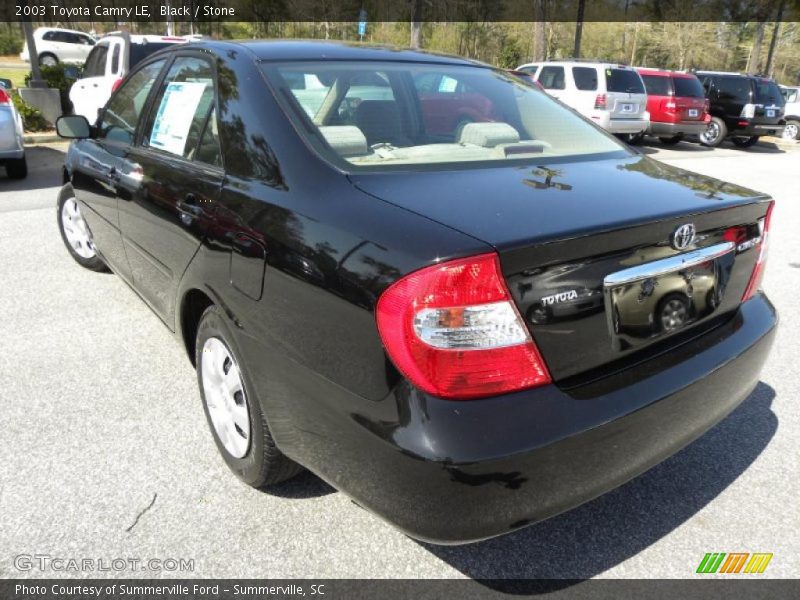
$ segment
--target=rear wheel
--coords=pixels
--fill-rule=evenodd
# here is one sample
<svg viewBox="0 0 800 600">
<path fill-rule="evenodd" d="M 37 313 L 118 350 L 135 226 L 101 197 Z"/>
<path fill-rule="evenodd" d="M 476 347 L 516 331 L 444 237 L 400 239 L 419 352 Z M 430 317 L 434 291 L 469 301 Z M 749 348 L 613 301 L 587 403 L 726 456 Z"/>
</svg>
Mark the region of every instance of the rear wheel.
<svg viewBox="0 0 800 600">
<path fill-rule="evenodd" d="M 631 145 L 639 145 L 643 140 L 645 136 L 644 132 L 640 132 L 633 134 L 624 134 L 621 138 L 622 140 Z"/>
<path fill-rule="evenodd" d="M 232 343 L 233 336 L 220 309 L 213 305 L 205 310 L 199 322 L 196 339 L 196 356 L 197 376 L 205 413 L 218 449 L 229 468 L 246 483 L 256 488 L 261 488 L 287 480 L 300 472 L 302 467 L 285 456 L 276 446 L 249 376 Z"/>
<path fill-rule="evenodd" d="M 759 136 L 752 136 L 750 137 L 733 137 L 732 142 L 738 147 L 745 148 L 750 147 L 756 144 L 759 140 Z"/>
<path fill-rule="evenodd" d="M 702 144 L 709 147 L 716 147 L 720 145 L 727 135 L 727 128 L 723 120 L 717 117 L 712 117 L 706 130 L 698 136 Z"/>
<path fill-rule="evenodd" d="M 39 66 L 56 66 L 59 62 L 58 58 L 54 55 L 50 53 L 47 53 L 39 55 Z"/>
<path fill-rule="evenodd" d="M 660 301 L 656 314 L 657 323 L 659 324 L 661 331 L 667 332 L 676 330 L 683 326 L 689 319 L 690 313 L 690 309 L 688 299 L 683 294 L 670 294 Z"/>
<path fill-rule="evenodd" d="M 11 179 L 23 179 L 27 177 L 28 171 L 26 159 L 24 156 L 20 159 L 14 159 L 6 161 L 5 167 L 6 167 L 7 176 Z"/>
<path fill-rule="evenodd" d="M 61 189 L 58 198 L 58 224 L 62 239 L 73 259 L 82 266 L 88 269 L 99 272 L 108 271 L 108 267 L 98 255 L 92 239 L 91 233 L 82 215 L 71 184 L 65 184 Z"/>
<path fill-rule="evenodd" d="M 664 144 L 669 145 L 673 145 L 677 144 L 683 140 L 683 135 L 679 134 L 671 137 L 659 137 L 659 140 Z"/>
<path fill-rule="evenodd" d="M 800 121 L 793 119 L 788 119 L 782 135 L 783 140 L 800 140 Z"/>
</svg>

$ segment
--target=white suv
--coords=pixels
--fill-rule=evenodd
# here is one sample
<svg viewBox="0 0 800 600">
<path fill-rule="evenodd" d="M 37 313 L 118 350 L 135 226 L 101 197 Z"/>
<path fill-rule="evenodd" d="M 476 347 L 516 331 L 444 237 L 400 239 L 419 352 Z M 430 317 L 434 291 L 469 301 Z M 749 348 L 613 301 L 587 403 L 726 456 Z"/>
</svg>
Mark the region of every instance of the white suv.
<svg viewBox="0 0 800 600">
<path fill-rule="evenodd" d="M 628 66 L 610 63 L 574 61 L 549 61 L 521 65 L 515 70 L 529 72 L 545 91 L 612 133 L 634 135 L 644 131 L 649 127 L 650 116 L 646 109 L 647 97 L 643 81 L 636 70 Z"/>
<path fill-rule="evenodd" d="M 37 28 L 33 34 L 38 55 L 38 63 L 43 66 L 54 66 L 60 62 L 67 63 L 81 64 L 85 61 L 95 44 L 95 39 L 89 34 L 75 30 L 55 28 Z M 23 61 L 30 62 L 29 52 L 26 44 L 20 56 Z"/>
<path fill-rule="evenodd" d="M 796 86 L 780 86 L 782 94 L 786 102 L 784 115 L 786 120 L 786 125 L 783 132 L 783 138 L 789 140 L 800 140 L 800 87 Z"/>
<path fill-rule="evenodd" d="M 151 35 L 131 35 L 126 32 L 114 32 L 99 40 L 86 61 L 81 78 L 74 83 L 70 89 L 69 96 L 73 106 L 74 114 L 83 115 L 91 124 L 96 121 L 99 109 L 104 106 L 130 69 L 147 56 L 170 45 L 189 42 L 186 38 Z"/>
</svg>

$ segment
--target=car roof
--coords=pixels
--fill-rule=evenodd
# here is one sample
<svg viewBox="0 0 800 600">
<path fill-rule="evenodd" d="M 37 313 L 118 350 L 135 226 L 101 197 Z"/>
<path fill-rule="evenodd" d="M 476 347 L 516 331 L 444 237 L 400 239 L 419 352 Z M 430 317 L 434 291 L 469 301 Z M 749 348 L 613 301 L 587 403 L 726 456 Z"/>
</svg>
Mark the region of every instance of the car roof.
<svg viewBox="0 0 800 600">
<path fill-rule="evenodd" d="M 333 41 L 285 40 L 253 40 L 231 41 L 201 40 L 192 43 L 193 47 L 204 48 L 218 52 L 224 52 L 234 47 L 247 49 L 257 60 L 267 61 L 322 60 L 369 60 L 391 62 L 411 62 L 440 64 L 477 66 L 491 68 L 490 65 L 469 59 L 448 55 L 381 45 L 372 45 Z"/>
<path fill-rule="evenodd" d="M 559 59 L 555 60 L 547 60 L 537 64 L 544 66 L 553 64 L 557 65 L 574 66 L 580 66 L 606 68 L 612 68 L 633 69 L 630 66 L 617 62 L 598 61 L 594 60 L 572 59 Z"/>
<path fill-rule="evenodd" d="M 641 74 L 643 74 L 669 77 L 690 78 L 697 78 L 693 73 L 682 71 L 676 71 L 664 69 L 645 67 L 634 67 Z"/>
<path fill-rule="evenodd" d="M 71 29 L 54 27 L 39 27 L 33 32 L 35 33 L 58 32 L 62 32 L 75 33 L 90 36 L 91 38 L 91 34 L 83 31 Z"/>
</svg>

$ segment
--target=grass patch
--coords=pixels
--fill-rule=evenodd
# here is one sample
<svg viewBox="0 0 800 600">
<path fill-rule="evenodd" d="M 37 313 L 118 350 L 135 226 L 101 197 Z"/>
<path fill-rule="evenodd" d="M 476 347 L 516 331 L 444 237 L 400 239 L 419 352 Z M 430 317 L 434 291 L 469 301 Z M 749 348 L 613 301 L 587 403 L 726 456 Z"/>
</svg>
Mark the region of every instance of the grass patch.
<svg viewBox="0 0 800 600">
<path fill-rule="evenodd" d="M 24 87 L 24 79 L 30 70 L 26 69 L 6 68 L 0 68 L 0 78 L 6 78 L 11 80 L 15 88 Z"/>
</svg>

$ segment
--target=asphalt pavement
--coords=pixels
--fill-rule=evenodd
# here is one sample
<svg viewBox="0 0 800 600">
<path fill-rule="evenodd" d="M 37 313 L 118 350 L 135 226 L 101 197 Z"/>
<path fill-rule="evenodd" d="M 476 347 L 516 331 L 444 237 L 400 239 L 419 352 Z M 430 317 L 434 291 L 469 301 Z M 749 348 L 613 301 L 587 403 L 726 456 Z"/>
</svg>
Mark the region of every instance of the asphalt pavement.
<svg viewBox="0 0 800 600">
<path fill-rule="evenodd" d="M 2 310 L 0 373 L 0 577 L 76 576 L 69 572 L 18 570 L 20 554 L 111 561 L 116 558 L 194 560 L 193 571 L 143 571 L 139 568 L 83 574 L 89 576 L 304 577 L 640 578 L 690 578 L 706 552 L 769 552 L 775 555 L 762 577 L 796 577 L 800 571 L 799 356 L 800 204 L 800 153 L 762 144 L 746 151 L 727 146 L 713 151 L 694 144 L 645 147 L 644 152 L 674 165 L 768 192 L 776 198 L 765 289 L 782 314 L 777 342 L 757 389 L 732 415 L 683 451 L 622 487 L 568 513 L 504 537 L 468 546 L 439 547 L 413 541 L 308 473 L 267 493 L 248 489 L 227 470 L 214 445 L 203 414 L 194 372 L 177 340 L 119 278 L 82 269 L 68 256 L 57 231 L 55 204 L 64 144 L 30 148 L 31 175 L 25 181 L 9 181 L 0 173 L 0 306 Z"/>
</svg>

